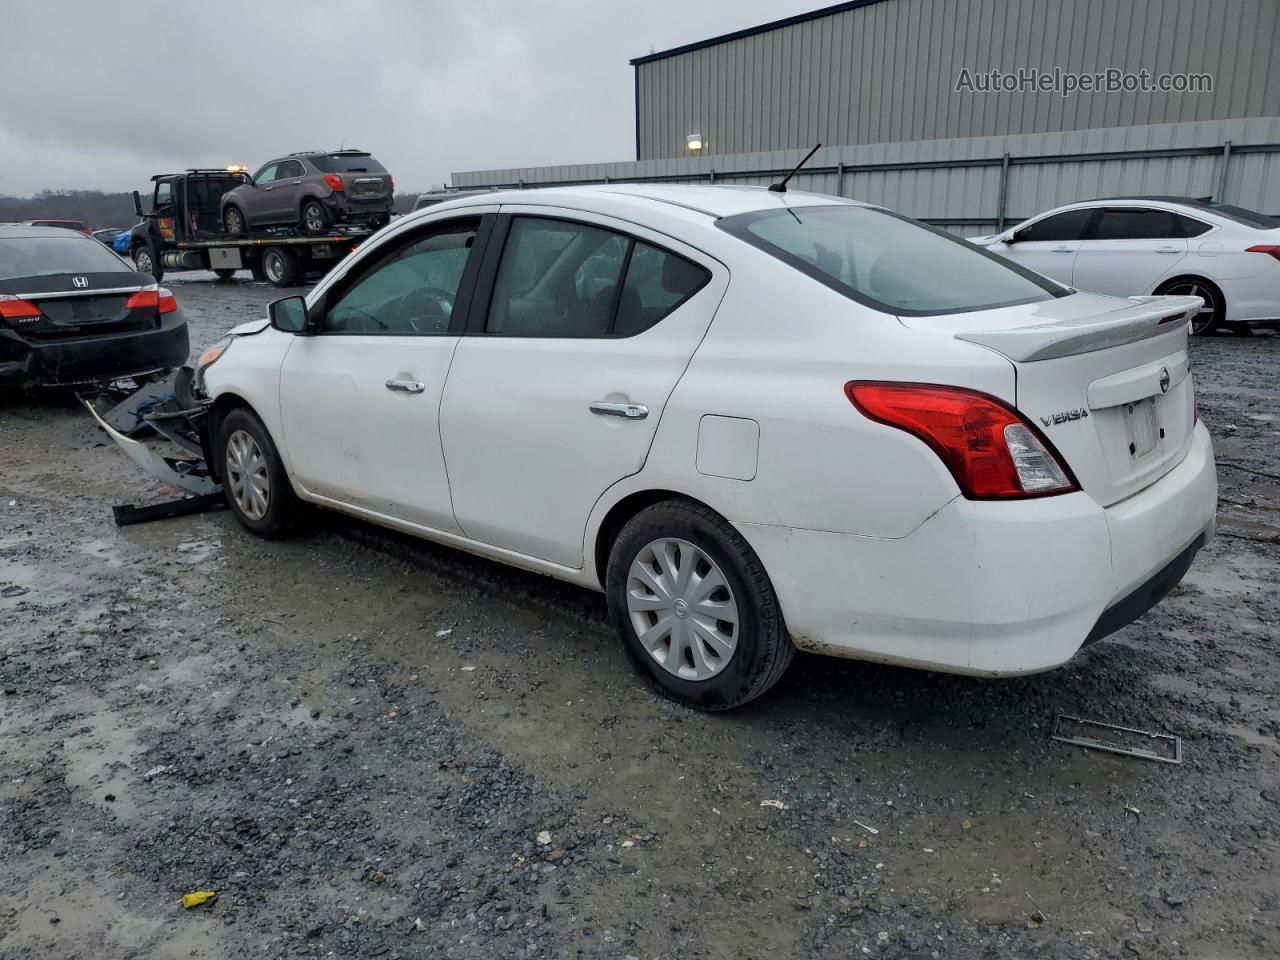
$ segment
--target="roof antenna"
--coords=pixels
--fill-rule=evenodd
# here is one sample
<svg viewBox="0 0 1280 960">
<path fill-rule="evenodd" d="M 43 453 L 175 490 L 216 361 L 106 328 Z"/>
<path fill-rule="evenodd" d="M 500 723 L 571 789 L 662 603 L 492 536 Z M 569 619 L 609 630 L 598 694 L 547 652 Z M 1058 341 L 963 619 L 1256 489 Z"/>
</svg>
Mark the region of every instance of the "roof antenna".
<svg viewBox="0 0 1280 960">
<path fill-rule="evenodd" d="M 785 193 L 787 189 L 787 184 L 792 177 L 803 167 L 822 145 L 818 142 L 809 152 L 782 180 L 769 186 L 768 189 L 771 192 Z"/>
</svg>

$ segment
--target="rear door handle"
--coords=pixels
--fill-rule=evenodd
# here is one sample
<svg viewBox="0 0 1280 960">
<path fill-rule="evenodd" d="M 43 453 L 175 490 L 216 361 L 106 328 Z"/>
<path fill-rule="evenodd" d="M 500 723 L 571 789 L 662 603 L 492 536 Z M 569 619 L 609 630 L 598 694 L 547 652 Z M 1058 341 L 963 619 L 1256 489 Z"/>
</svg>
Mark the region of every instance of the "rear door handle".
<svg viewBox="0 0 1280 960">
<path fill-rule="evenodd" d="M 605 416 L 613 416 L 638 420 L 646 418 L 649 412 L 647 406 L 639 404 L 629 403 L 593 402 L 588 407 L 593 414 Z"/>
<path fill-rule="evenodd" d="M 1073 252 L 1075 249 L 1067 246 L 1057 246 L 1059 247 L 1052 248 L 1052 252 L 1059 253 Z"/>
<path fill-rule="evenodd" d="M 388 390 L 413 394 L 420 394 L 424 392 L 426 388 L 424 382 L 407 379 L 389 379 L 385 381 L 385 385 Z"/>
<path fill-rule="evenodd" d="M 1157 248 L 1157 253 L 1168 254 L 1174 254 L 1179 252 L 1178 248 L 1171 246 L 1166 246 Z"/>
</svg>

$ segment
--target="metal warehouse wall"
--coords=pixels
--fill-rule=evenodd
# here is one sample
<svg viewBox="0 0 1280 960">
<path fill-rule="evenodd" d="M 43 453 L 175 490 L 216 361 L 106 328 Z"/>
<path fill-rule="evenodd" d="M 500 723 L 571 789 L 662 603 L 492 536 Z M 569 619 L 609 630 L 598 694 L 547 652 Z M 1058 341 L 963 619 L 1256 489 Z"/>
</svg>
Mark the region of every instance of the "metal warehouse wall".
<svg viewBox="0 0 1280 960">
<path fill-rule="evenodd" d="M 695 45 L 636 59 L 636 158 L 644 159 L 686 156 L 686 134 L 702 133 L 707 154 L 734 154 L 826 144 L 865 144 L 1280 115 L 1280 2 L 1267 0 L 865 0 L 828 15 L 705 46 Z M 1116 69 L 1210 73 L 1214 91 L 1202 94 L 1118 93 L 959 93 L 954 88 L 963 67 L 973 72 L 1057 67 L 1079 73 Z"/>
<path fill-rule="evenodd" d="M 837 195 L 879 204 L 966 235 L 980 235 L 1064 202 L 1127 194 L 1164 194 L 1212 197 L 1280 216 L 1280 116 L 1245 120 L 1210 121 L 1005 136 L 822 148 L 792 183 L 792 188 Z M 737 155 L 453 173 L 455 189 L 530 187 L 609 182 L 658 182 L 768 184 L 800 160 L 806 149 Z"/>
</svg>

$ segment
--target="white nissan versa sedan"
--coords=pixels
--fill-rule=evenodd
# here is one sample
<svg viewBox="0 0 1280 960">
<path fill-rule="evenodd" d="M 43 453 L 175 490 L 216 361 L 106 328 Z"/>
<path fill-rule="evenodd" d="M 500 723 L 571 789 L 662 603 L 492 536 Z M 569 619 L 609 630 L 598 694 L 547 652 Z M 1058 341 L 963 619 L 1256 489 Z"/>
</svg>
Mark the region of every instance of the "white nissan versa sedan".
<svg viewBox="0 0 1280 960">
<path fill-rule="evenodd" d="M 1210 437 L 1196 416 L 1186 339 L 1198 298 L 1113 298 L 1076 292 L 955 238 L 880 208 L 822 196 L 726 187 L 613 185 L 486 194 L 430 207 L 380 231 L 303 298 L 275 301 L 268 320 L 243 325 L 200 357 L 195 388 L 208 401 L 206 450 L 240 522 L 264 537 L 285 533 L 303 500 L 605 592 L 612 617 L 633 659 L 673 698 L 708 709 L 732 708 L 761 694 L 778 680 L 798 649 L 963 673 L 1004 676 L 1046 670 L 1145 612 L 1176 584 L 1214 530 L 1216 479 Z"/>
</svg>

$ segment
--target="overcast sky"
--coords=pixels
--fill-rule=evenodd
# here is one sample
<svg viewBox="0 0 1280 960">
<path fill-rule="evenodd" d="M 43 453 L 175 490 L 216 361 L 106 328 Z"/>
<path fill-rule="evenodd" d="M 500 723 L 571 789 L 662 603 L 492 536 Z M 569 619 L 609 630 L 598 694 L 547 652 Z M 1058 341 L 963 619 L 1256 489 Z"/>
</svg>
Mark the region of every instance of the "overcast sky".
<svg viewBox="0 0 1280 960">
<path fill-rule="evenodd" d="M 373 152 L 395 176 L 398 190 L 415 191 L 446 181 L 454 171 L 533 165 L 634 159 L 633 72 L 628 59 L 820 7 L 822 0 L 524 0 L 452 0 L 325 0 L 189 3 L 184 0 L 0 0 L 3 75 L 0 81 L 0 194 L 28 195 L 44 188 L 143 189 L 151 174 L 194 166 L 256 165 L 290 151 L 356 146 Z"/>
</svg>

